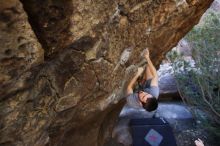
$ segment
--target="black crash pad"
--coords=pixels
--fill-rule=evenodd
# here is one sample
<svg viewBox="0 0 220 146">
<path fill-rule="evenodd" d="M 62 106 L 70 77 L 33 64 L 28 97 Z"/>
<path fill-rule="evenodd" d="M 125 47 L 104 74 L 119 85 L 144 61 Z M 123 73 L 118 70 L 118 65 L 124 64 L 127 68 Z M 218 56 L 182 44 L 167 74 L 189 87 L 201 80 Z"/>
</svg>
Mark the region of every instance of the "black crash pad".
<svg viewBox="0 0 220 146">
<path fill-rule="evenodd" d="M 130 124 L 132 130 L 133 146 L 177 146 L 175 138 L 173 134 L 172 129 L 169 124 L 165 119 L 161 118 L 146 118 L 142 119 L 131 119 Z"/>
</svg>

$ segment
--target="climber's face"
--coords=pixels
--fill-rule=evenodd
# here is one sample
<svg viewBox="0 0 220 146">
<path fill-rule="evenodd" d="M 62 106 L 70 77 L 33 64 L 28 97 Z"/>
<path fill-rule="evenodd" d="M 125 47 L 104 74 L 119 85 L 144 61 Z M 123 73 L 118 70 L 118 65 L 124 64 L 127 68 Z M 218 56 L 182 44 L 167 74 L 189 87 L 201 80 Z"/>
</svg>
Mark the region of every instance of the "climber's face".
<svg viewBox="0 0 220 146">
<path fill-rule="evenodd" d="M 150 94 L 146 92 L 142 91 L 141 91 L 138 93 L 139 99 L 142 103 L 146 103 L 146 102 L 148 98 L 152 98 L 153 96 Z"/>
</svg>

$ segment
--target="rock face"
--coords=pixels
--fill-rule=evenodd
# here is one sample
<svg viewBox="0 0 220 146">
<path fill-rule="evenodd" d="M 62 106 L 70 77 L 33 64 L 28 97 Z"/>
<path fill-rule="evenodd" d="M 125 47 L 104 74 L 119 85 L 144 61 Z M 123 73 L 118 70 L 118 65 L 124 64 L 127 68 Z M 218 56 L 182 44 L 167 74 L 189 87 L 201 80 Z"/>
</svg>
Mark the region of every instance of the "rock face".
<svg viewBox="0 0 220 146">
<path fill-rule="evenodd" d="M 21 83 L 17 84 L 18 83 L 14 80 L 18 80 L 22 73 L 23 73 L 32 67 L 36 66 L 38 64 L 43 63 L 44 57 L 44 52 L 35 35 L 33 32 L 29 23 L 27 20 L 27 16 L 22 7 L 21 3 L 15 0 L 10 0 L 6 2 L 1 1 L 0 4 L 0 41 L 1 45 L 0 54 L 0 84 L 1 93 L 4 92 L 9 92 L 7 93 L 13 92 L 13 87 L 9 88 L 5 88 L 11 83 L 16 85 L 13 86 L 23 86 Z M 1 94 L 2 99 L 4 95 Z"/>
<path fill-rule="evenodd" d="M 0 2 L 0 98 L 0 145 L 9 146 L 14 145 L 21 146 L 25 145 L 38 146 L 46 145 L 57 146 L 76 146 L 83 145 L 102 146 L 111 136 L 112 127 L 125 101 L 123 92 L 127 83 L 134 73 L 138 64 L 141 60 L 139 56 L 142 50 L 146 47 L 150 47 L 151 57 L 154 64 L 158 66 L 164 57 L 164 54 L 177 44 L 177 43 L 199 20 L 201 16 L 214 0 L 180 0 L 176 1 L 170 0 L 138 0 L 134 1 L 124 0 L 108 1 L 110 0 L 99 0 L 95 1 L 87 0 L 83 1 L 77 0 L 62 1 L 40 0 L 9 0 Z"/>
</svg>

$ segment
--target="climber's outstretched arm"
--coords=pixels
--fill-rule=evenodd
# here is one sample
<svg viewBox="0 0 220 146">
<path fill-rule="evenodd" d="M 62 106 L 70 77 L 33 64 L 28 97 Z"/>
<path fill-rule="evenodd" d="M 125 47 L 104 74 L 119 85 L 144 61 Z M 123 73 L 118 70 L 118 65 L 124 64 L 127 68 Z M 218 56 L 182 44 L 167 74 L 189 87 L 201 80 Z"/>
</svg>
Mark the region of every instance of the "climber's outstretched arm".
<svg viewBox="0 0 220 146">
<path fill-rule="evenodd" d="M 144 69 L 142 68 L 144 67 L 140 67 L 139 66 L 138 71 L 134 77 L 133 77 L 128 85 L 126 94 L 128 95 L 133 93 L 133 89 L 134 85 L 138 78 L 142 73 Z"/>
<path fill-rule="evenodd" d="M 158 86 L 158 75 L 156 69 L 153 64 L 149 56 L 149 50 L 147 49 L 146 48 L 144 56 L 148 63 L 147 65 L 147 69 L 148 67 L 151 73 L 152 78 L 151 85 L 152 86 Z"/>
</svg>

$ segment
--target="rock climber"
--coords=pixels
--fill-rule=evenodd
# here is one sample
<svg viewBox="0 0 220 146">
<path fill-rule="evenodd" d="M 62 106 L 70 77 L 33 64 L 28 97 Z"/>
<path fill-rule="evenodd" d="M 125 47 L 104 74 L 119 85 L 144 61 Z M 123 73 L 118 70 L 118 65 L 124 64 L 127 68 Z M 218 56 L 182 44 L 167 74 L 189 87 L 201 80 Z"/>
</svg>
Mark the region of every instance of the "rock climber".
<svg viewBox="0 0 220 146">
<path fill-rule="evenodd" d="M 159 94 L 158 81 L 158 77 L 157 72 L 149 56 L 149 50 L 146 48 L 144 51 L 144 58 L 146 59 L 147 63 L 145 69 L 145 71 L 143 67 L 139 67 L 137 72 L 136 74 L 131 80 L 127 87 L 127 93 L 126 91 L 127 97 L 127 105 L 134 108 L 143 108 L 147 111 L 150 112 L 156 110 L 158 106 L 158 101 L 157 101 Z M 139 82 L 138 84 L 139 84 L 137 91 L 134 90 L 135 83 L 136 83 L 139 78 L 141 78 L 142 73 L 143 73 L 143 77 L 142 78 Z"/>
<path fill-rule="evenodd" d="M 147 113 L 148 117 L 152 117 L 154 115 L 154 111 L 158 108 L 158 104 L 157 100 L 159 95 L 158 80 L 158 76 L 155 68 L 151 61 L 150 56 L 149 58 L 149 53 L 148 49 L 145 49 L 143 55 L 144 59 L 146 59 L 147 63 L 145 67 L 145 71 L 143 67 L 138 68 L 138 71 L 130 81 L 126 89 L 127 103 L 125 107 L 129 107 L 138 109 L 144 109 L 149 112 Z M 132 145 L 132 136 L 131 136 L 129 123 L 131 118 L 136 117 L 136 114 L 133 114 L 133 112 L 129 113 L 130 112 L 125 112 L 125 115 L 122 116 L 114 128 L 113 133 L 113 138 L 119 143 L 123 144 L 124 146 L 128 146 Z M 135 86 L 138 81 L 139 85 L 136 91 L 136 86 Z"/>
</svg>

